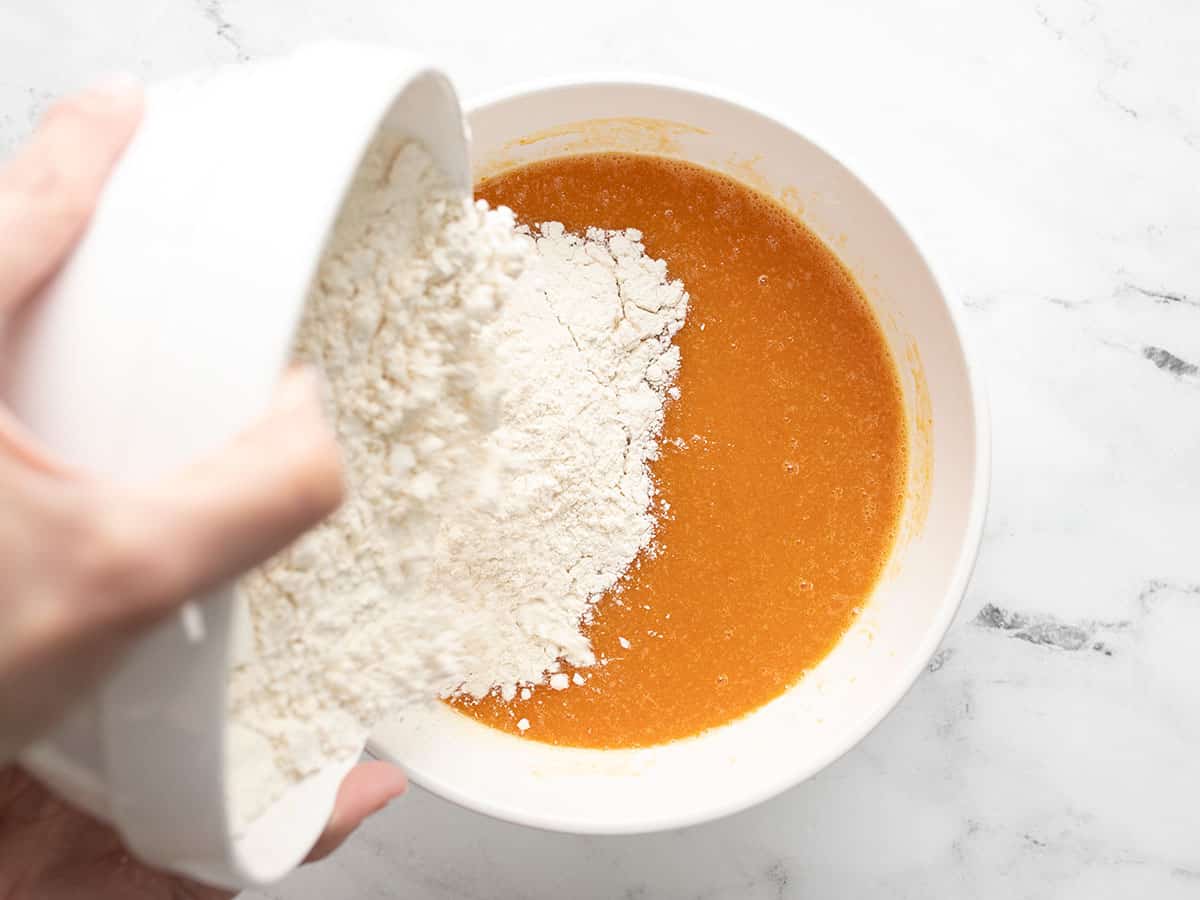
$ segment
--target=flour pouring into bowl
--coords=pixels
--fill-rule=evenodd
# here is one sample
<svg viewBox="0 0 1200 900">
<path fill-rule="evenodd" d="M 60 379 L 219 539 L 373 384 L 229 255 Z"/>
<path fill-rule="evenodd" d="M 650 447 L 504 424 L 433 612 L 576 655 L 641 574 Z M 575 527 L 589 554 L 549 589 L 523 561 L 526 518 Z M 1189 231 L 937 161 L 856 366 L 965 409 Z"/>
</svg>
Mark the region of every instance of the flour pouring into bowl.
<svg viewBox="0 0 1200 900">
<path fill-rule="evenodd" d="M 518 229 L 508 209 L 491 210 L 452 189 L 418 142 L 372 147 L 348 197 L 320 267 L 296 341 L 296 357 L 322 369 L 329 385 L 330 407 L 348 468 L 349 500 L 333 518 L 241 582 L 251 640 L 237 652 L 231 681 L 230 800 L 237 827 L 244 828 L 291 785 L 360 746 L 375 723 L 456 693 L 479 697 L 495 689 L 506 699 L 532 691 L 564 662 L 583 667 L 596 661 L 581 627 L 593 599 L 613 587 L 655 534 L 654 481 L 649 473 L 681 355 L 672 340 L 687 316 L 688 294 L 644 249 L 635 230 L 568 233 L 557 223 Z"/>
</svg>

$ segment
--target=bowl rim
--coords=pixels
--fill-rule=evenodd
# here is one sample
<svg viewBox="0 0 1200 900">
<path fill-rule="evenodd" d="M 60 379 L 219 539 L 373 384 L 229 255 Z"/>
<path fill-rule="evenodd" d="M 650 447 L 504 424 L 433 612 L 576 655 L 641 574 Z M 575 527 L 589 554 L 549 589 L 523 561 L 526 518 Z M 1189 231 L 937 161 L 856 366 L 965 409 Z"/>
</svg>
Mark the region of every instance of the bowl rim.
<svg viewBox="0 0 1200 900">
<path fill-rule="evenodd" d="M 407 770 L 412 782 L 452 803 L 496 819 L 548 831 L 578 834 L 613 835 L 646 834 L 712 822 L 749 809 L 798 785 L 836 762 L 877 728 L 908 694 L 937 650 L 954 621 L 967 591 L 981 545 L 991 486 L 991 430 L 989 409 L 983 378 L 972 343 L 964 326 L 965 310 L 953 299 L 944 275 L 925 252 L 919 234 L 857 170 L 849 157 L 831 141 L 795 127 L 787 116 L 769 106 L 703 82 L 648 72 L 598 72 L 523 81 L 463 99 L 462 107 L 469 124 L 470 116 L 497 104 L 538 95 L 580 89 L 611 88 L 644 88 L 677 92 L 723 103 L 768 120 L 810 143 L 843 167 L 892 217 L 909 240 L 937 288 L 963 355 L 968 392 L 974 421 L 974 472 L 965 531 L 952 571 L 951 584 L 925 636 L 891 689 L 880 694 L 880 700 L 837 742 L 822 753 L 793 768 L 782 768 L 768 784 L 710 808 L 642 817 L 635 822 L 589 822 L 504 806 L 477 798 L 415 767 Z M 393 757 L 373 740 L 367 745 L 376 756 Z"/>
</svg>

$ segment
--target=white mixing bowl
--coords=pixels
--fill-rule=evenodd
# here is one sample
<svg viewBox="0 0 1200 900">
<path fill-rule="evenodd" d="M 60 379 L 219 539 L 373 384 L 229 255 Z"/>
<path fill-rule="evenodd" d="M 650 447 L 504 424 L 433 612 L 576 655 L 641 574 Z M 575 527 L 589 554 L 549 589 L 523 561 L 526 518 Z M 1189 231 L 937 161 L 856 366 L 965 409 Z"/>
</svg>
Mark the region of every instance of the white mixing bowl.
<svg viewBox="0 0 1200 900">
<path fill-rule="evenodd" d="M 185 77 L 150 90 L 145 119 L 107 186 L 87 233 L 65 268 L 47 288 L 9 358 L 4 400 L 60 459 L 123 483 L 155 478 L 217 448 L 262 412 L 290 354 L 291 338 L 332 223 L 367 145 L 379 133 L 420 138 L 450 177 L 466 190 L 470 178 L 461 113 L 448 81 L 417 58 L 391 49 L 334 43 L 311 46 L 286 57 Z M 233 888 L 274 881 L 303 860 L 328 819 L 340 780 L 359 753 L 330 765 L 273 804 L 244 834 L 235 834 L 227 801 L 226 684 L 235 603 L 231 586 L 200 599 L 153 630 L 57 728 L 23 753 L 21 762 L 71 801 L 116 826 L 129 849 L 156 865 Z"/>
<path fill-rule="evenodd" d="M 732 175 L 781 200 L 835 251 L 860 282 L 880 321 L 901 372 L 910 425 L 911 463 L 902 530 L 887 571 L 859 619 L 825 660 L 784 695 L 744 718 L 694 737 L 649 749 L 605 751 L 555 747 L 495 731 L 444 707 L 378 729 L 370 745 L 377 754 L 404 763 L 415 782 L 461 805 L 517 823 L 570 832 L 636 833 L 697 823 L 743 809 L 811 776 L 854 746 L 897 704 L 927 664 L 955 615 L 970 575 L 982 530 L 989 482 L 989 439 L 984 395 L 964 344 L 960 312 L 915 241 L 884 203 L 835 156 L 777 119 L 711 93 L 658 81 L 599 80 L 538 87 L 506 94 L 477 105 L 469 116 L 475 174 L 486 175 L 520 163 L 585 151 L 643 151 L 688 160 Z"/>
</svg>

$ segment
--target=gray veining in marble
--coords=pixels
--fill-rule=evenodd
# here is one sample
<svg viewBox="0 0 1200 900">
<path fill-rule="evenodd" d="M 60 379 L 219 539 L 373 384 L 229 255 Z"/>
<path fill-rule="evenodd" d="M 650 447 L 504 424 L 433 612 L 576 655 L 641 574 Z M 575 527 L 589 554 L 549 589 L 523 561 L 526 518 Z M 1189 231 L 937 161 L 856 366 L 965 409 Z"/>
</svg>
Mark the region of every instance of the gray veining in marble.
<svg viewBox="0 0 1200 900">
<path fill-rule="evenodd" d="M 994 490 L 983 550 L 962 614 L 924 677 L 876 733 L 819 777 L 749 812 L 703 827 L 637 838 L 583 838 L 521 829 L 468 813 L 418 790 L 376 818 L 342 851 L 253 900 L 505 898 L 1089 898 L 1200 896 L 1200 299 L 1200 5 L 1191 0 L 1063 0 L 772 2 L 406 3 L 401 0 L 9 0 L 0 9 L 0 151 L 13 147 L 51 97 L 108 71 L 127 70 L 149 79 L 198 66 L 276 53 L 307 39 L 336 36 L 420 47 L 444 62 L 467 97 L 519 81 L 591 71 L 654 70 L 710 82 L 768 104 L 839 151 L 906 216 L 956 287 L 988 378 L 994 416 Z"/>
</svg>

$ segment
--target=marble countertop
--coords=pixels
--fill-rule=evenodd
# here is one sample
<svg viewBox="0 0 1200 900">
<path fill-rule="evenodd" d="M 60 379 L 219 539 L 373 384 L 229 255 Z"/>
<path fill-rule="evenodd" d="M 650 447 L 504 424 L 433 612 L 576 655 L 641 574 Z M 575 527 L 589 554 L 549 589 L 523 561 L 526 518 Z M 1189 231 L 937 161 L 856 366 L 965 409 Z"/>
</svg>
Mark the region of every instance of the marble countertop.
<svg viewBox="0 0 1200 900">
<path fill-rule="evenodd" d="M 1200 897 L 1200 233 L 1200 6 L 1190 0 L 1030 0 L 804 3 L 607 0 L 602 3 L 409 3 L 384 0 L 8 0 L 0 9 L 0 153 L 15 145 L 50 98 L 106 72 L 130 71 L 149 79 L 200 66 L 280 52 L 304 40 L 335 35 L 419 47 L 444 62 L 466 97 L 526 79 L 593 71 L 656 71 L 702 80 L 760 100 L 833 143 L 915 225 L 961 297 L 988 379 L 994 418 L 994 489 L 984 545 L 962 612 L 924 678 L 874 735 L 817 778 L 753 810 L 711 825 L 637 838 L 576 837 L 522 829 L 464 811 L 419 790 L 374 819 L 337 855 L 252 898 L 665 898 Z"/>
</svg>

